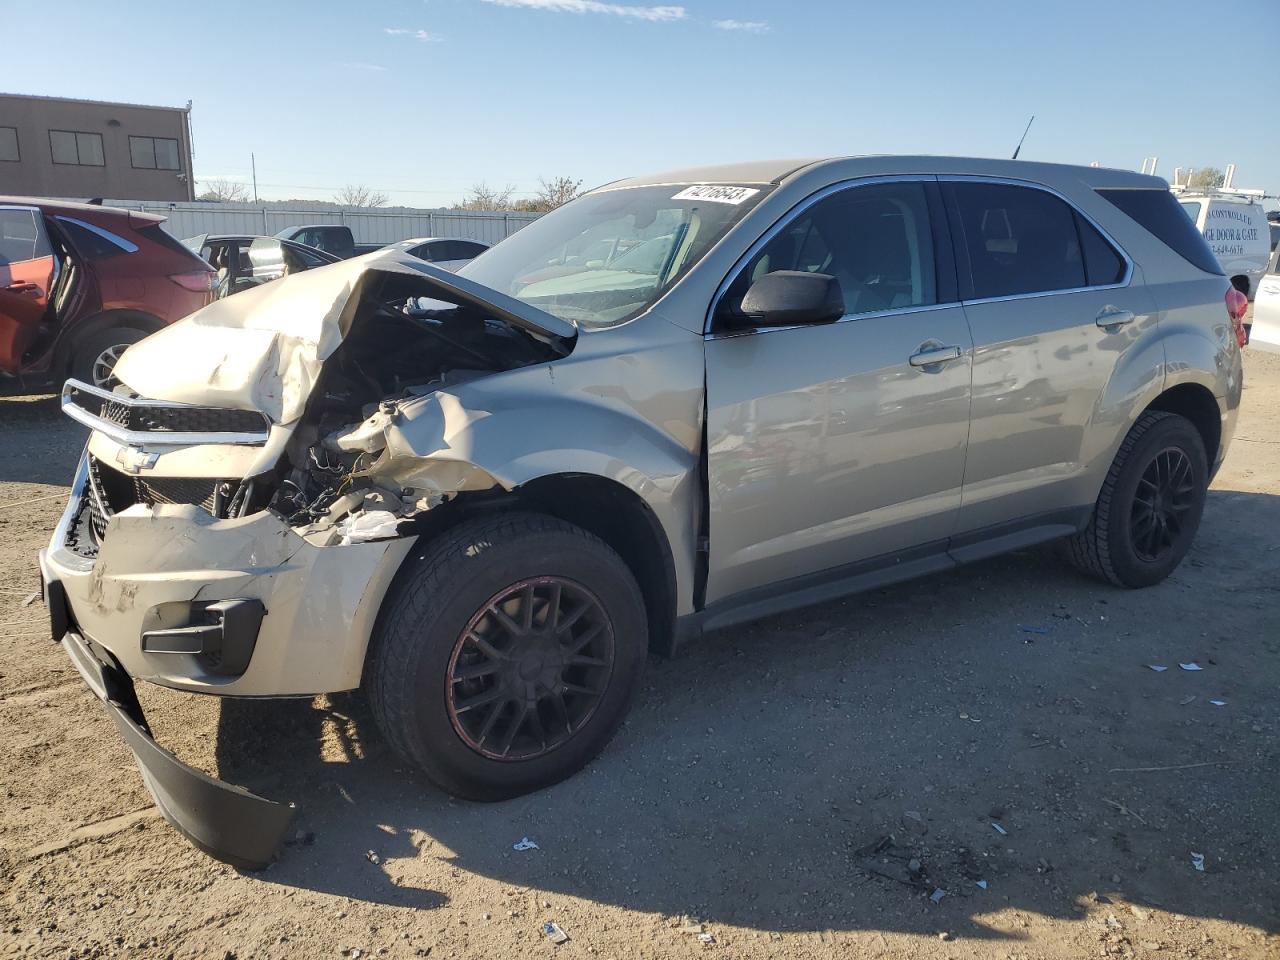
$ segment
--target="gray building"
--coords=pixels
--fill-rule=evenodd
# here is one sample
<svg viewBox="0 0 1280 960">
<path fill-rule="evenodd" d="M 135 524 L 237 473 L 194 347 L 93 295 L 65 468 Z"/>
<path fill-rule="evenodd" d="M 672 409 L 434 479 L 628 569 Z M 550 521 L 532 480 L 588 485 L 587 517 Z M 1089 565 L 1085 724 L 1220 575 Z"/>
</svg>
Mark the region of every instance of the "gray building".
<svg viewBox="0 0 1280 960">
<path fill-rule="evenodd" d="M 161 107 L 26 95 L 0 94 L 0 194 L 74 198 L 112 197 L 139 200 L 186 201 L 194 198 L 189 108 Z"/>
</svg>

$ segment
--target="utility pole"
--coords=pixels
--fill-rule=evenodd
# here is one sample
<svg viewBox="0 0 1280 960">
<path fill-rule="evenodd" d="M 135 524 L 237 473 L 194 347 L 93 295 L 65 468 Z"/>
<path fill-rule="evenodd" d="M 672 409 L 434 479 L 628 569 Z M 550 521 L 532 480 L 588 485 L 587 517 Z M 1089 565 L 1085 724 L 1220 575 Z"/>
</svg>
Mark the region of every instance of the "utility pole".
<svg viewBox="0 0 1280 960">
<path fill-rule="evenodd" d="M 258 195 L 256 175 L 256 160 L 255 156 L 251 151 L 251 167 L 253 184 L 254 202 L 258 203 Z"/>
</svg>

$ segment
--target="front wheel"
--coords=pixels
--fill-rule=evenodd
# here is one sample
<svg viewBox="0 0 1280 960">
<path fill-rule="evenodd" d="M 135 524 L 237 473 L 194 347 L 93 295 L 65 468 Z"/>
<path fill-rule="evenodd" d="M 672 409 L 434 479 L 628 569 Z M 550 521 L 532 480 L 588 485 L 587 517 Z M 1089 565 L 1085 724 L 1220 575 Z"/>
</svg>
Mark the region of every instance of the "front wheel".
<svg viewBox="0 0 1280 960">
<path fill-rule="evenodd" d="M 1163 580 L 1177 567 L 1189 549 L 1201 519 L 1208 485 L 1208 460 L 1200 434 L 1191 422 L 1176 414 L 1154 411 L 1143 414 L 1125 437 L 1109 471 L 1087 528 L 1067 541 L 1068 556 L 1076 566 L 1119 586 L 1135 588 L 1149 586 Z"/>
<path fill-rule="evenodd" d="M 598 538 L 562 520 L 537 514 L 509 513 L 465 521 L 429 544 L 399 577 L 387 599 L 366 667 L 366 687 L 377 724 L 393 747 L 443 789 L 463 798 L 489 801 L 510 798 L 564 779 L 582 767 L 604 747 L 622 722 L 640 678 L 647 650 L 646 610 L 633 575 L 617 554 Z"/>
</svg>

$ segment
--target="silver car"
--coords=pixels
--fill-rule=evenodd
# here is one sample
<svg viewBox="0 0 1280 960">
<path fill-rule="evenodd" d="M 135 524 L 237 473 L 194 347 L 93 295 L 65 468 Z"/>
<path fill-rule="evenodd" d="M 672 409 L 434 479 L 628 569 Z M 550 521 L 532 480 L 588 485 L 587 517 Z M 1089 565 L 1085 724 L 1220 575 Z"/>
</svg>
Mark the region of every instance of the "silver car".
<svg viewBox="0 0 1280 960">
<path fill-rule="evenodd" d="M 764 163 L 686 170 L 608 184 L 539 219 L 453 274 L 397 253 L 378 253 L 293 276 L 216 303 L 129 349 L 115 370 L 123 386 L 111 394 L 73 380 L 63 389 L 65 412 L 92 429 L 67 509 L 41 561 L 55 634 L 117 721 L 166 817 L 208 852 L 248 867 L 269 861 L 291 810 L 193 771 L 154 743 L 132 690 L 135 679 L 220 696 L 295 696 L 364 688 L 387 740 L 445 791 L 475 799 L 507 798 L 566 778 L 602 750 L 626 714 L 649 650 L 667 652 L 703 632 L 1057 538 L 1078 566 L 1117 587 L 1145 587 L 1164 579 L 1184 556 L 1200 522 L 1207 484 L 1226 453 L 1241 396 L 1241 300 L 1162 180 L 1117 170 L 986 160 L 885 157 Z"/>
<path fill-rule="evenodd" d="M 389 245 L 381 249 L 402 252 L 450 271 L 455 272 L 488 249 L 488 244 L 468 239 L 434 238 L 409 238 Z"/>
</svg>

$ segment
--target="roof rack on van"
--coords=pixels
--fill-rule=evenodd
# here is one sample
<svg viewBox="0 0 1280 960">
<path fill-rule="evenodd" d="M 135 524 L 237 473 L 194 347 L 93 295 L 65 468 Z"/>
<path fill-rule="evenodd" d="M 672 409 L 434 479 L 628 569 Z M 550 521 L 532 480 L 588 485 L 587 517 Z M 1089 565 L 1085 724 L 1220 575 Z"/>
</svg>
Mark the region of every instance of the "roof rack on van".
<svg viewBox="0 0 1280 960">
<path fill-rule="evenodd" d="M 1233 183 L 1236 168 L 1235 164 L 1228 164 L 1223 179 L 1222 186 L 1192 186 L 1190 183 L 1194 168 L 1187 168 L 1184 176 L 1182 167 L 1175 168 L 1170 190 L 1175 194 L 1248 200 L 1275 199 L 1274 195 L 1267 195 L 1263 189 L 1235 187 Z M 1146 172 L 1147 164 L 1145 160 L 1143 172 Z M 1152 171 L 1154 174 L 1154 163 L 1151 163 Z"/>
</svg>

